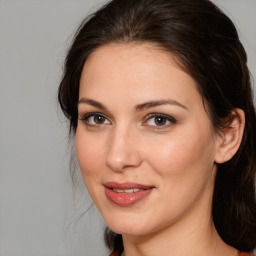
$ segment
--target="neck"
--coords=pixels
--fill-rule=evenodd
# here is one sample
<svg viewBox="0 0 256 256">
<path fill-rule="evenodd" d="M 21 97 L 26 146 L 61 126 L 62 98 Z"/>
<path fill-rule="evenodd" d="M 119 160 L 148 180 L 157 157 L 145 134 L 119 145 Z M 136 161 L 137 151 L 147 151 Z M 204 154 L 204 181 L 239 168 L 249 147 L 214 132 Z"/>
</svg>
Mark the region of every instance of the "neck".
<svg viewBox="0 0 256 256">
<path fill-rule="evenodd" d="M 192 211 L 187 213 L 178 220 L 163 229 L 156 232 L 140 236 L 123 235 L 124 251 L 123 256 L 157 256 L 161 255 L 166 256 L 170 255 L 181 256 L 205 256 L 203 255 L 212 256 L 237 256 L 238 254 L 237 250 L 223 242 L 214 226 L 211 215 L 211 200 L 208 198 L 202 198 L 202 200 L 206 200 L 207 203 L 203 204 L 198 204 Z"/>
<path fill-rule="evenodd" d="M 123 236 L 124 246 L 124 252 L 122 256 L 152 256 L 167 255 L 184 256 L 182 255 L 191 256 L 205 256 L 203 255 L 212 256 L 236 256 L 238 255 L 237 251 L 233 248 L 229 246 L 222 241 L 213 225 L 212 224 L 208 231 L 195 232 L 195 229 L 186 230 L 182 232 L 174 229 L 172 234 L 169 230 L 165 230 L 160 233 L 151 234 L 145 237 L 136 238 L 127 236 Z M 201 225 L 201 223 L 196 223 L 196 225 Z"/>
</svg>

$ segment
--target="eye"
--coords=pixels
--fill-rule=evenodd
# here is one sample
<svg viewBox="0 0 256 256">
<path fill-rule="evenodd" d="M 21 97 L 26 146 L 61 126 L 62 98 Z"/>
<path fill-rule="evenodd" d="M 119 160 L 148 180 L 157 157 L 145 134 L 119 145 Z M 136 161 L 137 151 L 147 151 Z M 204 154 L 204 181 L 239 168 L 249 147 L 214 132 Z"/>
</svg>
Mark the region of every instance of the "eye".
<svg viewBox="0 0 256 256">
<path fill-rule="evenodd" d="M 176 123 L 176 119 L 170 116 L 164 114 L 158 113 L 154 113 L 156 114 L 150 114 L 146 120 L 146 125 L 150 126 L 154 126 L 158 128 L 163 127 L 163 128 L 166 127 L 170 126 L 172 124 Z"/>
<path fill-rule="evenodd" d="M 106 125 L 110 124 L 110 121 L 103 115 L 99 113 L 89 113 L 85 115 L 80 117 L 79 120 L 83 121 L 87 125 L 95 126 L 98 125 Z"/>
</svg>

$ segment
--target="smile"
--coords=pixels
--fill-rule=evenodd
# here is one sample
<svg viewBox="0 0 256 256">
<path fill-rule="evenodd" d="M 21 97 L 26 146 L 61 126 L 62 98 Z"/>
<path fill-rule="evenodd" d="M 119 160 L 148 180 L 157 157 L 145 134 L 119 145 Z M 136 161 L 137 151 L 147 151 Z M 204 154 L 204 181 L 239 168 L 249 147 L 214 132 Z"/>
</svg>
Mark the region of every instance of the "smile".
<svg viewBox="0 0 256 256">
<path fill-rule="evenodd" d="M 122 183 L 110 182 L 105 184 L 105 194 L 108 200 L 116 205 L 125 207 L 126 206 L 131 206 L 142 200 L 149 196 L 152 191 L 153 191 L 154 187 L 139 184 L 131 183 Z"/>
<path fill-rule="evenodd" d="M 141 189 L 135 189 L 137 188 L 133 189 L 127 189 L 123 190 L 119 189 L 114 189 L 113 187 L 113 191 L 117 193 L 133 193 L 141 191 L 139 190 Z"/>
</svg>

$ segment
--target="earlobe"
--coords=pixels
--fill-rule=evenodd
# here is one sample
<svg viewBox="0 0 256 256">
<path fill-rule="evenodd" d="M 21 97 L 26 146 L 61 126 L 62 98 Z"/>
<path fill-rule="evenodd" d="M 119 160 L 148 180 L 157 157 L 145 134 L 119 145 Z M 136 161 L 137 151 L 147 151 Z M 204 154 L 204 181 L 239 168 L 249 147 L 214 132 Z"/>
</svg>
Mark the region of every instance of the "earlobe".
<svg viewBox="0 0 256 256">
<path fill-rule="evenodd" d="M 231 112 L 230 123 L 224 128 L 223 129 L 221 135 L 219 136 L 219 140 L 215 157 L 215 162 L 220 164 L 228 161 L 235 155 L 239 148 L 242 140 L 244 130 L 245 122 L 245 115 L 243 110 L 241 109 L 236 109 Z"/>
</svg>

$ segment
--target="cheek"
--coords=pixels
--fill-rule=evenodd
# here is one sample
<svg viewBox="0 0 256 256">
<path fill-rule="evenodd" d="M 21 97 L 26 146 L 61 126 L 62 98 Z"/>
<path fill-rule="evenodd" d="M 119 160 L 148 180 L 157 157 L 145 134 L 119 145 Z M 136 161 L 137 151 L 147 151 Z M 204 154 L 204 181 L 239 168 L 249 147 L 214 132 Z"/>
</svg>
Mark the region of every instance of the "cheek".
<svg viewBox="0 0 256 256">
<path fill-rule="evenodd" d="M 92 135 L 85 132 L 78 127 L 76 133 L 76 150 L 77 158 L 83 179 L 87 189 L 97 207 L 99 205 L 99 201 L 102 196 L 102 189 L 98 186 L 102 181 L 102 167 L 104 163 L 103 149 L 103 140 L 96 140 Z"/>
<path fill-rule="evenodd" d="M 161 191 L 161 194 L 157 210 L 154 208 L 156 213 L 161 214 L 166 217 L 166 221 L 169 221 L 169 216 L 178 216 L 183 212 L 185 212 L 198 202 L 200 201 L 200 197 L 204 194 L 203 191 L 208 191 L 206 195 L 210 196 L 213 188 L 213 178 L 215 174 L 215 169 L 213 166 L 213 150 L 211 137 L 206 134 L 200 134 L 192 136 L 184 134 L 179 137 L 177 133 L 174 140 L 174 138 L 167 140 L 153 150 L 146 152 L 148 153 L 147 158 L 150 165 L 154 172 L 159 177 L 154 177 L 158 184 Z M 168 204 L 165 202 L 171 202 Z"/>
<path fill-rule="evenodd" d="M 175 136 L 171 136 L 153 146 L 148 147 L 147 158 L 149 162 L 153 169 L 157 171 L 160 176 L 175 178 L 177 179 L 186 177 L 195 179 L 196 176 L 197 180 L 204 172 L 207 176 L 208 175 L 214 162 L 214 150 L 212 137 L 210 133 L 199 132 L 195 133 L 192 129 L 188 132 L 175 133 Z"/>
<path fill-rule="evenodd" d="M 95 178 L 99 175 L 100 167 L 102 164 L 103 158 L 102 153 L 103 155 L 102 146 L 102 140 L 97 140 L 97 143 L 95 143 L 95 138 L 89 134 L 86 133 L 82 131 L 82 128 L 78 127 L 77 129 L 75 142 L 76 144 L 76 152 L 78 161 L 82 175 L 87 186 L 88 186 L 91 178 Z"/>
</svg>

